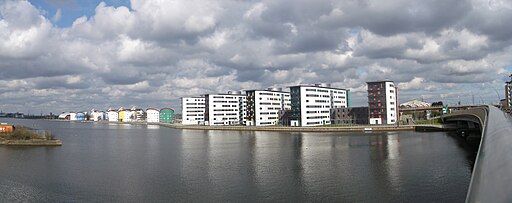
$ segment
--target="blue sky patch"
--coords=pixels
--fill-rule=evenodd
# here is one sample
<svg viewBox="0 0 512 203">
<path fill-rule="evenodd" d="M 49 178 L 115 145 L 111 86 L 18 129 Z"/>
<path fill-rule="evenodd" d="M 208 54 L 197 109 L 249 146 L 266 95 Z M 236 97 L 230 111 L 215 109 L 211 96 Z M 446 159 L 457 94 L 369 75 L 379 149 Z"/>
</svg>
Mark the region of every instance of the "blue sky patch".
<svg viewBox="0 0 512 203">
<path fill-rule="evenodd" d="M 82 16 L 86 16 L 89 18 L 95 14 L 95 8 L 103 1 L 97 0 L 29 0 L 30 3 L 40 10 L 45 17 L 51 20 L 56 26 L 61 27 L 70 27 L 76 19 Z M 124 6 L 130 8 L 130 1 L 126 0 L 106 0 L 105 2 L 107 6 L 112 6 L 117 7 Z M 59 8 L 61 13 L 59 18 L 55 18 Z"/>
</svg>

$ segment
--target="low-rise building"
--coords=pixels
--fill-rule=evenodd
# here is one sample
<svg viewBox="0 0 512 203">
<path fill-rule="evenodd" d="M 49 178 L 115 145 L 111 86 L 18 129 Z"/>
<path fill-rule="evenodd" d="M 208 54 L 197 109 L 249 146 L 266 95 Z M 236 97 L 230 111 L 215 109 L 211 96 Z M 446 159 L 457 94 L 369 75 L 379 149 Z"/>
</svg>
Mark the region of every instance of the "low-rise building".
<svg viewBox="0 0 512 203">
<path fill-rule="evenodd" d="M 333 108 L 330 110 L 331 116 L 331 124 L 367 124 L 369 123 L 368 116 L 368 107 L 354 107 L 348 108 L 342 107 L 340 108 Z"/>
<path fill-rule="evenodd" d="M 130 117 L 132 117 L 132 121 L 141 122 L 146 120 L 146 116 L 144 110 L 140 108 L 138 108 L 134 106 L 135 107 L 132 107 L 130 111 L 131 111 L 132 116 Z"/>
<path fill-rule="evenodd" d="M 82 112 L 78 112 L 77 114 L 76 112 L 76 120 L 81 121 L 85 121 L 86 119 L 86 113 Z"/>
<path fill-rule="evenodd" d="M 182 124 L 185 125 L 197 125 L 204 124 L 205 104 L 205 97 L 183 97 L 181 102 L 182 112 Z"/>
<path fill-rule="evenodd" d="M 107 117 L 109 122 L 118 122 L 119 120 L 119 112 L 113 109 L 108 109 L 107 112 Z"/>
<path fill-rule="evenodd" d="M 159 123 L 160 121 L 160 111 L 158 109 L 154 108 L 148 108 L 146 111 L 147 122 L 150 123 Z"/>
<path fill-rule="evenodd" d="M 94 109 L 92 109 L 90 115 L 90 120 L 98 122 L 96 121 L 100 121 L 105 120 L 107 119 L 107 115 L 106 113 L 102 111 L 98 111 Z"/>
<path fill-rule="evenodd" d="M 165 123 L 174 123 L 174 109 L 170 108 L 162 108 L 160 111 L 160 122 Z"/>
<path fill-rule="evenodd" d="M 77 119 L 77 113 L 73 112 L 70 112 L 70 113 L 69 117 L 70 115 L 69 120 L 74 121 L 78 120 Z"/>
<path fill-rule="evenodd" d="M 70 120 L 70 112 L 65 112 L 61 113 L 58 117 L 58 119 L 65 120 Z"/>
<path fill-rule="evenodd" d="M 250 90 L 246 91 L 247 108 L 246 115 L 246 126 L 260 126 L 277 125 L 279 122 L 279 110 L 291 110 L 290 101 L 290 96 L 289 92 L 285 92 L 278 88 L 270 88 L 267 90 Z"/>
<path fill-rule="evenodd" d="M 291 116 L 290 120 L 291 126 L 316 126 L 329 124 L 331 123 L 330 114 L 330 109 L 333 108 L 349 107 L 350 95 L 350 91 L 346 89 L 336 88 L 331 87 L 331 85 L 323 83 L 324 84 L 306 85 L 299 85 L 290 87 L 291 103 Z"/>
<path fill-rule="evenodd" d="M 239 91 L 231 91 L 226 94 L 209 94 L 205 95 L 205 125 L 245 125 L 246 109 L 246 96 Z"/>
</svg>

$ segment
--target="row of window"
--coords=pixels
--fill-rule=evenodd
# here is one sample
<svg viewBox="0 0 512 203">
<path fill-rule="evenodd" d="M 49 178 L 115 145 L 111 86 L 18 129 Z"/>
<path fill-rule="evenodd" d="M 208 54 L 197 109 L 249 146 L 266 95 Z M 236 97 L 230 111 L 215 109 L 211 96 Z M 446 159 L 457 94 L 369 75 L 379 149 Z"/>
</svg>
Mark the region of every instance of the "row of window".
<svg viewBox="0 0 512 203">
<path fill-rule="evenodd" d="M 204 99 L 194 99 L 194 101 L 204 101 Z M 189 99 L 186 99 L 186 101 L 189 101 Z"/>
<path fill-rule="evenodd" d="M 329 118 L 329 116 L 308 116 L 310 117 L 306 117 L 306 119 L 318 119 Z"/>
<path fill-rule="evenodd" d="M 305 112 L 309 114 L 318 113 L 330 113 L 330 111 L 326 110 L 328 111 L 307 111 Z"/>
<path fill-rule="evenodd" d="M 190 113 L 198 113 L 199 112 L 200 113 L 205 111 L 203 110 L 188 110 L 185 112 Z"/>
</svg>

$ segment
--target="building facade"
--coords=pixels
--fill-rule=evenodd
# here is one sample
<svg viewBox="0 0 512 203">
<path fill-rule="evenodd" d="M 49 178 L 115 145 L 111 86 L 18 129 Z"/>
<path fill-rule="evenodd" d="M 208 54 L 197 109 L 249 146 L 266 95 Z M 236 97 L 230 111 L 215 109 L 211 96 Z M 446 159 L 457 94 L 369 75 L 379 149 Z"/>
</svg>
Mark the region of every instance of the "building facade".
<svg viewBox="0 0 512 203">
<path fill-rule="evenodd" d="M 146 114 L 147 122 L 150 123 L 159 123 L 160 121 L 160 111 L 158 109 L 154 108 L 149 108 L 146 110 Z"/>
<path fill-rule="evenodd" d="M 299 85 L 290 87 L 291 106 L 290 125 L 293 126 L 315 126 L 331 124 L 330 113 L 330 108 L 339 108 L 343 107 L 348 108 L 350 105 L 350 91 L 345 89 L 338 88 L 334 88 L 329 84 L 316 84 L 314 85 Z"/>
<path fill-rule="evenodd" d="M 398 104 L 397 99 L 397 90 L 393 81 L 378 81 L 376 82 L 367 82 L 368 94 L 369 120 L 369 124 L 395 124 L 397 121 Z"/>
<path fill-rule="evenodd" d="M 354 107 L 348 108 L 342 107 L 340 108 L 333 108 L 330 110 L 331 116 L 331 124 L 369 124 L 368 107 Z"/>
<path fill-rule="evenodd" d="M 512 108 L 512 75 L 510 75 L 511 80 L 508 82 L 506 82 L 505 89 L 505 101 L 502 103 L 506 104 L 502 107 L 507 108 Z"/>
<path fill-rule="evenodd" d="M 131 108 L 132 120 L 133 121 L 142 122 L 146 120 L 146 116 L 144 110 L 140 108 L 138 108 L 134 106 L 134 107 Z"/>
<path fill-rule="evenodd" d="M 182 100 L 181 104 L 182 110 L 182 124 L 185 125 L 197 125 L 204 124 L 205 104 L 205 97 L 183 97 Z"/>
<path fill-rule="evenodd" d="M 250 90 L 246 91 L 247 108 L 246 113 L 246 126 L 260 126 L 277 125 L 279 122 L 279 110 L 291 110 L 290 100 L 290 96 L 289 92 L 283 92 L 282 89 L 275 88 L 271 88 L 267 90 Z"/>
<path fill-rule="evenodd" d="M 90 120 L 98 122 L 96 121 L 99 121 L 106 120 L 107 116 L 107 114 L 105 112 L 101 111 L 99 111 L 92 109 L 90 115 Z"/>
<path fill-rule="evenodd" d="M 108 109 L 110 110 L 107 110 L 107 117 L 109 122 L 115 122 L 119 121 L 119 115 L 118 111 L 112 109 Z"/>
<path fill-rule="evenodd" d="M 78 120 L 77 119 L 77 113 L 73 112 L 70 112 L 70 115 L 69 120 L 74 121 Z"/>
<path fill-rule="evenodd" d="M 162 108 L 160 111 L 160 122 L 165 123 L 174 123 L 174 109 L 170 108 Z"/>
<path fill-rule="evenodd" d="M 227 94 L 209 94 L 205 95 L 205 118 L 204 116 L 205 125 L 245 125 L 246 109 L 246 95 L 244 95 L 238 91 L 232 91 Z"/>
</svg>

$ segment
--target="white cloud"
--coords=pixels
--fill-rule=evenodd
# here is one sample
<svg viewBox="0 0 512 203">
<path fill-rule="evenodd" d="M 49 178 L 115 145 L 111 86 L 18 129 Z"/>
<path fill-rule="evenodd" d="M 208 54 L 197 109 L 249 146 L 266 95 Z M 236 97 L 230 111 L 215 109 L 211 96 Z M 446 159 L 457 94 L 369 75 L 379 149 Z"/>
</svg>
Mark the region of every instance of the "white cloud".
<svg viewBox="0 0 512 203">
<path fill-rule="evenodd" d="M 62 16 L 61 10 L 60 8 L 58 9 L 57 10 L 55 14 L 52 18 L 52 22 L 59 22 L 61 20 Z"/>
<path fill-rule="evenodd" d="M 387 2 L 377 1 L 323 1 L 294 0 L 272 1 L 132 0 L 129 8 L 123 6 L 115 7 L 102 3 L 97 5 L 93 15 L 77 18 L 70 27 L 61 28 L 51 24 L 62 19 L 62 11 L 58 9 L 51 19 L 44 18 L 45 11 L 39 10 L 28 1 L 0 1 L 0 96 L 16 98 L 1 108 L 22 108 L 17 104 L 25 100 L 32 102 L 35 108 L 105 108 L 109 106 L 166 106 L 179 107 L 178 97 L 232 90 L 287 86 L 302 83 L 330 82 L 340 87 L 349 88 L 354 92 L 353 99 L 361 105 L 365 104 L 366 81 L 390 79 L 397 82 L 404 97 L 424 95 L 435 101 L 448 91 L 459 91 L 464 85 L 487 84 L 482 88 L 482 95 L 488 94 L 484 89 L 493 86 L 499 87 L 511 72 L 503 67 L 511 66 L 512 30 L 503 19 L 510 19 L 510 3 L 502 0 L 484 1 L 476 0 L 466 1 L 446 0 L 442 5 L 434 2 L 395 0 Z M 44 95 L 66 98 L 58 106 Z M 156 95 L 163 95 L 161 100 L 153 99 Z"/>
</svg>

